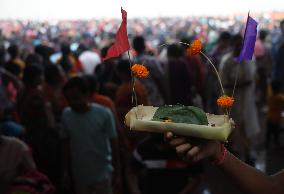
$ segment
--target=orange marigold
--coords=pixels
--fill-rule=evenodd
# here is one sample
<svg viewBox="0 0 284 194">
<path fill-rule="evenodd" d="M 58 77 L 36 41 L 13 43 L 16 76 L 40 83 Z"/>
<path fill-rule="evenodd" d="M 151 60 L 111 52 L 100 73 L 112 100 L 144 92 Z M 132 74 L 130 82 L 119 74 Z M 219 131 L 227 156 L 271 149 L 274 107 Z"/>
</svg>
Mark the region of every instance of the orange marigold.
<svg viewBox="0 0 284 194">
<path fill-rule="evenodd" d="M 170 119 L 165 119 L 164 122 L 172 122 L 172 120 Z"/>
<path fill-rule="evenodd" d="M 131 68 L 131 70 L 136 77 L 141 78 L 146 78 L 149 74 L 149 72 L 147 68 L 143 65 L 138 64 L 134 64 Z"/>
<path fill-rule="evenodd" d="M 195 39 L 187 50 L 188 55 L 191 56 L 199 54 L 202 48 L 202 43 L 201 41 L 197 39 L 196 41 Z"/>
<path fill-rule="evenodd" d="M 220 96 L 217 100 L 217 105 L 220 107 L 224 108 L 228 108 L 232 106 L 234 102 L 234 99 L 231 97 L 224 95 L 222 96 Z"/>
</svg>

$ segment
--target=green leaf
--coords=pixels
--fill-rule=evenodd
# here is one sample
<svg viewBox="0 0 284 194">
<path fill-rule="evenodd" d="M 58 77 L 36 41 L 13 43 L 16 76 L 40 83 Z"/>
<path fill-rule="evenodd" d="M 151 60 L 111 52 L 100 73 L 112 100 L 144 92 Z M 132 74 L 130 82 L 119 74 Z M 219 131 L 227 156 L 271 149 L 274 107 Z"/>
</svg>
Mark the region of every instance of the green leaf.
<svg viewBox="0 0 284 194">
<path fill-rule="evenodd" d="M 175 105 L 166 105 L 158 108 L 154 115 L 152 120 L 155 121 L 163 121 L 169 119 L 173 122 L 178 123 L 196 124 L 201 125 L 208 125 L 208 122 L 206 114 L 202 109 L 195 107 L 191 106 Z"/>
</svg>

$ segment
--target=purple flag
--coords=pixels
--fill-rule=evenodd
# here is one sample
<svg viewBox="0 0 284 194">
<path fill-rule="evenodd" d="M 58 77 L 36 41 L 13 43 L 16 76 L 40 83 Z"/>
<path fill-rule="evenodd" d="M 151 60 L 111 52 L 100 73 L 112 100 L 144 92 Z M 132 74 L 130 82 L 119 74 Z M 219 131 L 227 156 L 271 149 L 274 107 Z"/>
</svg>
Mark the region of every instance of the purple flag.
<svg viewBox="0 0 284 194">
<path fill-rule="evenodd" d="M 237 59 L 238 63 L 239 62 L 243 60 L 251 60 L 254 52 L 254 50 L 257 34 L 257 22 L 252 18 L 248 15 L 245 31 L 244 38 L 241 51 L 239 56 Z"/>
</svg>

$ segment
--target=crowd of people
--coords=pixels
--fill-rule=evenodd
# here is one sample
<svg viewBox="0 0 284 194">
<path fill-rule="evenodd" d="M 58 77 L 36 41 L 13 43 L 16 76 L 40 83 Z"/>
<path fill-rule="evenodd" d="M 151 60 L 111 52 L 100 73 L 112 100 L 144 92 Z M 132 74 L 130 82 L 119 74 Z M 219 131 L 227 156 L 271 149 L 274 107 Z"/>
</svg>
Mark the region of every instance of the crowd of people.
<svg viewBox="0 0 284 194">
<path fill-rule="evenodd" d="M 53 23 L 43 22 L 0 21 L 0 155 L 0 193 L 9 194 L 24 189 L 31 193 L 49 194 L 53 193 L 96 194 L 126 193 L 133 194 L 150 194 L 154 193 L 177 194 L 194 193 L 200 187 L 205 169 L 203 161 L 189 162 L 179 157 L 174 148 L 165 142 L 162 135 L 130 131 L 124 124 L 124 116 L 135 105 L 132 100 L 133 84 L 127 54 L 105 61 L 103 59 L 112 43 L 118 24 L 115 20 L 87 21 Z M 210 113 L 223 114 L 215 102 L 222 92 L 216 76 L 211 66 L 200 56 L 191 56 L 186 53 L 187 46 L 178 42 L 189 43 L 196 38 L 203 41 L 203 51 L 211 58 L 221 77 L 226 95 L 232 95 L 236 76 L 238 80 L 234 94 L 235 104 L 231 111 L 231 115 L 237 126 L 228 140 L 228 149 L 246 163 L 254 165 L 254 159 L 250 151 L 260 142 L 271 148 L 271 136 L 275 147 L 282 146 L 279 138 L 282 127 L 282 118 L 281 114 L 284 109 L 284 97 L 282 96 L 284 80 L 284 20 L 272 26 L 265 18 L 259 18 L 260 24 L 253 60 L 236 63 L 235 58 L 239 55 L 242 44 L 242 35 L 244 24 L 240 19 L 197 18 L 184 20 L 171 18 L 161 18 L 151 20 L 130 20 L 128 32 L 132 50 L 128 53 L 132 63 L 144 64 L 150 72 L 148 79 L 136 79 L 134 87 L 138 104 L 158 106 L 166 104 L 179 104 L 197 106 Z M 267 115 L 267 126 L 261 126 L 258 115 L 264 111 Z M 266 139 L 262 142 L 254 140 L 266 131 Z"/>
</svg>

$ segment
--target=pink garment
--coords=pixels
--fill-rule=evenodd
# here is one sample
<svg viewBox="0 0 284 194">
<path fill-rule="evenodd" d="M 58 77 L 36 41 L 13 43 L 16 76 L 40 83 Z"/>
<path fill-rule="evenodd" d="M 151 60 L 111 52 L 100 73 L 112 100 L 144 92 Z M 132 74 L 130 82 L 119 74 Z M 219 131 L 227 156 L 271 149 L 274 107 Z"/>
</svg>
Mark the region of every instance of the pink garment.
<svg viewBox="0 0 284 194">
<path fill-rule="evenodd" d="M 257 38 L 255 45 L 254 54 L 256 58 L 261 57 L 265 55 L 265 48 L 262 42 L 258 39 Z"/>
<path fill-rule="evenodd" d="M 16 88 L 12 82 L 9 82 L 7 88 L 6 88 L 9 98 L 9 99 L 12 103 L 16 103 L 17 93 L 18 93 Z"/>
</svg>

